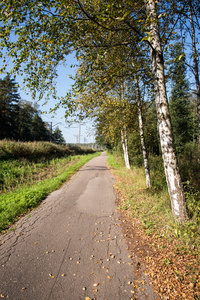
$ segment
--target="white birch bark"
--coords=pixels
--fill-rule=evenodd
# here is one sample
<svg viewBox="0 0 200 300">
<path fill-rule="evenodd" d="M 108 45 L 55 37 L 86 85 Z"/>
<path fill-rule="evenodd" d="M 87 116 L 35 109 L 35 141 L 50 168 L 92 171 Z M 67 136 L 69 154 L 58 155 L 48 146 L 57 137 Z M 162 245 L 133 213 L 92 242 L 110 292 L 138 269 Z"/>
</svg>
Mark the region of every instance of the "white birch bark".
<svg viewBox="0 0 200 300">
<path fill-rule="evenodd" d="M 146 149 L 144 136 L 143 123 L 142 117 L 141 102 L 139 87 L 137 78 L 135 78 L 136 88 L 137 99 L 138 113 L 139 124 L 140 136 L 142 148 L 144 162 L 144 166 L 146 179 L 146 184 L 147 188 L 150 188 L 151 186 L 150 174 L 149 167 L 148 157 Z"/>
<path fill-rule="evenodd" d="M 186 218 L 185 199 L 183 188 L 178 166 L 174 145 L 169 111 L 166 90 L 165 84 L 163 55 L 162 50 L 159 32 L 158 20 L 157 16 L 156 5 L 155 0 L 146 0 L 146 5 L 147 11 L 149 18 L 149 28 L 151 35 L 149 40 L 151 44 L 151 51 L 152 69 L 154 77 L 154 89 L 157 113 L 158 124 L 162 154 L 163 159 L 166 178 L 169 193 L 171 201 L 172 211 L 175 218 L 179 221 L 184 223 Z"/>
<path fill-rule="evenodd" d="M 126 126 L 122 126 L 124 127 L 121 130 L 121 134 L 122 144 L 124 155 L 125 164 L 127 169 L 130 169 L 129 155 L 128 152 L 128 144 L 127 139 Z M 124 87 L 123 80 L 120 86 L 120 103 L 123 99 L 124 101 Z"/>
<path fill-rule="evenodd" d="M 124 156 L 125 164 L 127 169 L 130 169 L 129 157 L 128 150 L 128 146 L 126 133 L 126 129 L 122 130 L 121 128 L 121 134 L 122 144 Z"/>
<path fill-rule="evenodd" d="M 195 37 L 195 31 L 193 19 L 192 8 L 191 1 L 189 1 L 190 19 L 191 28 L 192 34 L 192 44 L 193 54 L 194 72 L 196 84 L 197 105 L 197 107 L 198 122 L 199 136 L 198 141 L 199 143 L 199 150 L 200 148 L 200 82 L 198 66 L 198 62 L 197 58 L 198 56 L 196 48 Z"/>
</svg>

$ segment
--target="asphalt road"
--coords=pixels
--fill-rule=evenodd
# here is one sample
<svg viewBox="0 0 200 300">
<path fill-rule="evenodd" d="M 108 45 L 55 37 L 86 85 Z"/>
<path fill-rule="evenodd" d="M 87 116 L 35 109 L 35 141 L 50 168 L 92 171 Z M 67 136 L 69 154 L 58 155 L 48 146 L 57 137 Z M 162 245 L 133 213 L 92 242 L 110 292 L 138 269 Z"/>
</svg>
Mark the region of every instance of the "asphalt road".
<svg viewBox="0 0 200 300">
<path fill-rule="evenodd" d="M 42 299 L 85 300 L 87 296 L 92 299 L 108 300 L 145 299 L 157 299 L 147 279 L 143 280 L 143 288 L 138 289 L 131 284 L 135 279 L 132 261 L 127 250 L 127 246 L 121 231 L 119 216 L 115 204 L 115 197 L 113 189 L 114 179 L 106 165 L 106 153 L 93 159 L 75 174 L 67 184 L 47 197 L 39 207 L 18 221 L 10 232 L 5 235 L 0 236 L 0 298 L 16 300 L 26 299 L 44 300 Z"/>
</svg>

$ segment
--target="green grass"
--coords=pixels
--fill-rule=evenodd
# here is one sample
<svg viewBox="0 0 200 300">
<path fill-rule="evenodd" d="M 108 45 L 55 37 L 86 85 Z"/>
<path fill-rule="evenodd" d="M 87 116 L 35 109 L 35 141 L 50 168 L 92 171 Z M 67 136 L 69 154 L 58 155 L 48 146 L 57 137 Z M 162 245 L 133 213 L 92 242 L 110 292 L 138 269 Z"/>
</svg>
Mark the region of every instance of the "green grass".
<svg viewBox="0 0 200 300">
<path fill-rule="evenodd" d="M 0 231 L 3 231 L 16 221 L 20 216 L 38 205 L 41 201 L 45 199 L 48 194 L 57 189 L 73 174 L 82 166 L 91 159 L 99 155 L 99 153 L 95 153 L 93 154 L 84 155 L 78 156 L 74 156 L 71 161 L 67 158 L 55 161 L 54 159 L 54 164 L 59 168 L 59 174 L 52 173 L 52 169 L 50 168 L 50 179 L 40 180 L 30 185 L 30 181 L 24 182 L 22 186 L 18 185 L 18 187 L 13 191 L 8 192 L 0 194 Z M 68 163 L 61 168 L 60 169 L 60 165 L 62 165 L 64 160 Z M 15 161 L 17 168 L 18 168 L 20 163 Z M 36 169 L 38 171 L 37 166 Z M 54 174 L 54 176 L 51 175 Z"/>
<path fill-rule="evenodd" d="M 9 191 L 13 191 L 17 188 L 21 187 L 24 185 L 33 184 L 39 181 L 49 178 L 53 176 L 58 175 L 64 171 L 68 165 L 72 163 L 77 160 L 77 156 L 68 156 L 70 157 L 58 158 L 48 160 L 42 159 L 36 163 L 27 159 L 23 159 L 17 160 L 13 159 L 2 161 L 0 161 L 0 194 Z"/>
<path fill-rule="evenodd" d="M 174 221 L 172 213 L 170 200 L 166 186 L 163 177 L 162 168 L 157 158 L 154 159 L 155 164 L 157 167 L 151 169 L 151 178 L 153 178 L 153 185 L 152 189 L 146 189 L 145 175 L 142 167 L 132 166 L 131 170 L 127 170 L 124 165 L 123 159 L 120 156 L 108 154 L 108 164 L 114 171 L 118 178 L 117 184 L 116 188 L 122 191 L 123 196 L 122 199 L 121 208 L 125 210 L 129 209 L 133 217 L 140 220 L 141 227 L 145 230 L 147 235 L 148 234 L 162 238 L 164 237 L 170 240 L 176 239 L 181 247 L 192 249 L 200 250 L 200 233 L 199 210 L 199 203 L 197 195 L 193 192 L 193 197 L 191 193 L 186 194 L 187 206 L 192 213 L 191 219 L 187 221 L 184 226 Z M 150 163 L 153 164 L 153 158 Z"/>
</svg>

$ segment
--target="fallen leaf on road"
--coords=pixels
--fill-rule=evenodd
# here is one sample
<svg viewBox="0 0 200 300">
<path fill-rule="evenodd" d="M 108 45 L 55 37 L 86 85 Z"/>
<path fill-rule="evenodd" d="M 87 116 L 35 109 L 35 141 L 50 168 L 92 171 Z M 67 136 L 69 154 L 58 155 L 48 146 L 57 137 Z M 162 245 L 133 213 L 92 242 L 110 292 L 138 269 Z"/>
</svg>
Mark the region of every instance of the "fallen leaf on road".
<svg viewBox="0 0 200 300">
<path fill-rule="evenodd" d="M 98 292 L 98 289 L 93 289 L 93 292 Z"/>
<path fill-rule="evenodd" d="M 96 283 L 92 285 L 95 287 L 99 285 L 99 284 L 100 283 Z"/>
<path fill-rule="evenodd" d="M 56 277 L 51 274 L 48 275 L 52 278 L 53 278 Z"/>
<path fill-rule="evenodd" d="M 66 276 L 66 274 L 62 273 L 64 274 L 61 274 L 62 277 Z"/>
<path fill-rule="evenodd" d="M 89 297 L 85 297 L 85 300 L 91 300 L 91 298 Z"/>
</svg>

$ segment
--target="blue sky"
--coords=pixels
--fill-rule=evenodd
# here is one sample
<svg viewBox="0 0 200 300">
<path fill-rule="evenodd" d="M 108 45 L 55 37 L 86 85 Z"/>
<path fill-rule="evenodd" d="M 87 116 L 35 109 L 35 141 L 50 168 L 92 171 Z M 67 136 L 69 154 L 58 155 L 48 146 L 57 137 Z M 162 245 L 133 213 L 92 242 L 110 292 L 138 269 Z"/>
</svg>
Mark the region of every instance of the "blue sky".
<svg viewBox="0 0 200 300">
<path fill-rule="evenodd" d="M 65 120 L 64 116 L 65 112 L 64 108 L 61 108 L 56 111 L 57 112 L 52 114 L 47 111 L 57 103 L 52 97 L 47 104 L 43 105 L 44 101 L 42 100 L 38 102 L 39 110 L 43 112 L 48 112 L 46 113 L 41 115 L 42 119 L 46 122 L 52 123 L 53 129 L 54 129 L 58 126 L 62 133 L 64 138 L 67 143 L 74 143 L 78 142 L 79 132 L 81 132 L 80 139 L 80 143 L 93 143 L 95 138 L 94 137 L 94 130 L 92 127 L 92 123 L 88 121 L 83 122 L 81 125 L 81 131 L 77 123 L 73 124 L 69 127 Z M 76 68 L 72 68 L 69 66 L 76 64 L 76 60 L 73 55 L 70 54 L 67 67 L 58 66 L 58 71 L 57 86 L 58 96 L 64 96 L 68 90 L 70 90 L 72 83 L 73 85 L 73 80 L 69 78 L 68 74 L 69 75 L 74 75 Z M 17 76 L 15 80 L 20 84 L 19 92 L 22 99 L 33 102 L 31 95 L 27 90 L 25 93 L 22 83 L 24 78 Z M 2 73 L 1 78 L 5 77 Z"/>
</svg>

